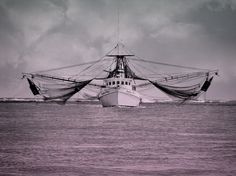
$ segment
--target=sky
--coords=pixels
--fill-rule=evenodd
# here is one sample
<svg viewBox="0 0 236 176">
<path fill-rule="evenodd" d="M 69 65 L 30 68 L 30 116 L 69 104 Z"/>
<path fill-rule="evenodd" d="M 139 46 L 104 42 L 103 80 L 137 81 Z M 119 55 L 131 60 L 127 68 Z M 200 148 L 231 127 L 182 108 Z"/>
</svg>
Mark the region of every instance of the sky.
<svg viewBox="0 0 236 176">
<path fill-rule="evenodd" d="M 215 77 L 211 86 L 207 94 L 207 98 L 217 100 L 236 100 L 236 19 L 236 0 L 117 0 L 4 0 L 0 0 L 0 97 L 33 97 L 30 92 L 26 81 L 21 79 L 21 72 L 29 72 L 85 62 L 99 59 L 117 43 L 117 9 L 119 9 L 119 39 L 123 43 L 138 56 L 144 59 L 181 65 L 212 69 L 219 69 L 219 77 Z"/>
</svg>

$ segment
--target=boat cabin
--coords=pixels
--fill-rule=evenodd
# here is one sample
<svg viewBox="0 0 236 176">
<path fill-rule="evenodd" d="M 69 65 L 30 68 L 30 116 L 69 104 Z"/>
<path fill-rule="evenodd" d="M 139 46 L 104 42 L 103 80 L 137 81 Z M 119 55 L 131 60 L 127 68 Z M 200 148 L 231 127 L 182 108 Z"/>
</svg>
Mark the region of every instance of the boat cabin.
<svg viewBox="0 0 236 176">
<path fill-rule="evenodd" d="M 125 78 L 111 78 L 104 80 L 104 85 L 105 83 L 104 87 L 107 88 L 114 88 L 123 87 L 127 89 L 130 89 L 135 90 L 135 84 L 133 79 Z"/>
</svg>

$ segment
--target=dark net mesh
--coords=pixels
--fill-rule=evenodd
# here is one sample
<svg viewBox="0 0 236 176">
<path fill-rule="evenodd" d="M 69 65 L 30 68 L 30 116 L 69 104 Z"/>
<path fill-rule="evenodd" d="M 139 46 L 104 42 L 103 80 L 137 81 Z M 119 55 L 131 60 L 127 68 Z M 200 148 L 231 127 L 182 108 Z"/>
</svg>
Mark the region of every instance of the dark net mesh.
<svg viewBox="0 0 236 176">
<path fill-rule="evenodd" d="M 166 85 L 156 82 L 150 81 L 154 86 L 162 91 L 168 95 L 173 97 L 185 100 L 194 99 L 198 97 L 202 92 L 206 92 L 208 89 L 210 85 L 213 78 L 212 76 L 209 80 L 208 76 L 205 81 L 202 85 L 200 83 L 189 86 L 183 86 L 179 87 L 175 86 Z"/>
<path fill-rule="evenodd" d="M 78 92 L 91 82 L 92 80 L 81 81 L 79 82 L 74 81 L 72 82 L 54 79 L 48 79 L 35 76 L 34 77 L 28 78 L 27 79 L 31 90 L 34 95 L 41 95 L 44 99 L 45 100 L 59 100 L 63 102 L 65 102 L 75 94 Z"/>
</svg>

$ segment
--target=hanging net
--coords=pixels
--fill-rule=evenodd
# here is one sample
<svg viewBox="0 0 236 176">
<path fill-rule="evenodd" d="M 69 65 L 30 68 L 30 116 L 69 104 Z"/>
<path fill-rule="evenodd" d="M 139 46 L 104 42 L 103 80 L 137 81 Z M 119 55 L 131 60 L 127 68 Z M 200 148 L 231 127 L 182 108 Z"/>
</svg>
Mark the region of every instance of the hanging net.
<svg viewBox="0 0 236 176">
<path fill-rule="evenodd" d="M 199 82 L 199 84 L 197 84 L 189 86 L 178 87 L 176 86 L 164 85 L 160 83 L 150 81 L 154 86 L 162 91 L 168 95 L 173 97 L 185 100 L 194 99 L 198 98 L 198 97 L 202 92 L 206 92 L 208 89 L 210 85 L 213 78 L 212 76 L 208 81 L 208 78 L 207 78 L 202 86 Z"/>
<path fill-rule="evenodd" d="M 29 86 L 31 90 L 34 95 L 41 95 L 44 99 L 46 101 L 54 100 L 58 100 L 64 103 L 75 94 L 78 92 L 91 82 L 93 80 L 87 80 L 78 82 L 76 81 L 72 81 L 64 79 L 59 79 L 55 78 L 51 79 L 50 77 L 46 77 L 45 75 L 34 75 L 32 76 L 27 78 L 29 85 Z"/>
</svg>

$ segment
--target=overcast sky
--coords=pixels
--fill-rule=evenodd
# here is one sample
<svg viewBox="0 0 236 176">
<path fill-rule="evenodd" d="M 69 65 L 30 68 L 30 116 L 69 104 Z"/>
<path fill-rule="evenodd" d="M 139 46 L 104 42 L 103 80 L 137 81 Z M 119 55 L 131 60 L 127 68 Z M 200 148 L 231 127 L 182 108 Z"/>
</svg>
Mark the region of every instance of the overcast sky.
<svg viewBox="0 0 236 176">
<path fill-rule="evenodd" d="M 176 64 L 213 69 L 219 69 L 220 77 L 215 77 L 213 83 L 208 92 L 207 97 L 211 99 L 218 99 L 229 100 L 236 99 L 236 0 L 119 0 L 8 0 L 0 0 L 0 97 L 19 97 L 30 96 L 28 86 L 25 80 L 21 80 L 21 72 L 27 72 L 45 69 L 49 68 L 100 59 L 99 58 L 114 46 L 117 40 L 117 7 L 119 7 L 120 17 L 120 40 L 137 55 L 146 59 Z"/>
</svg>

